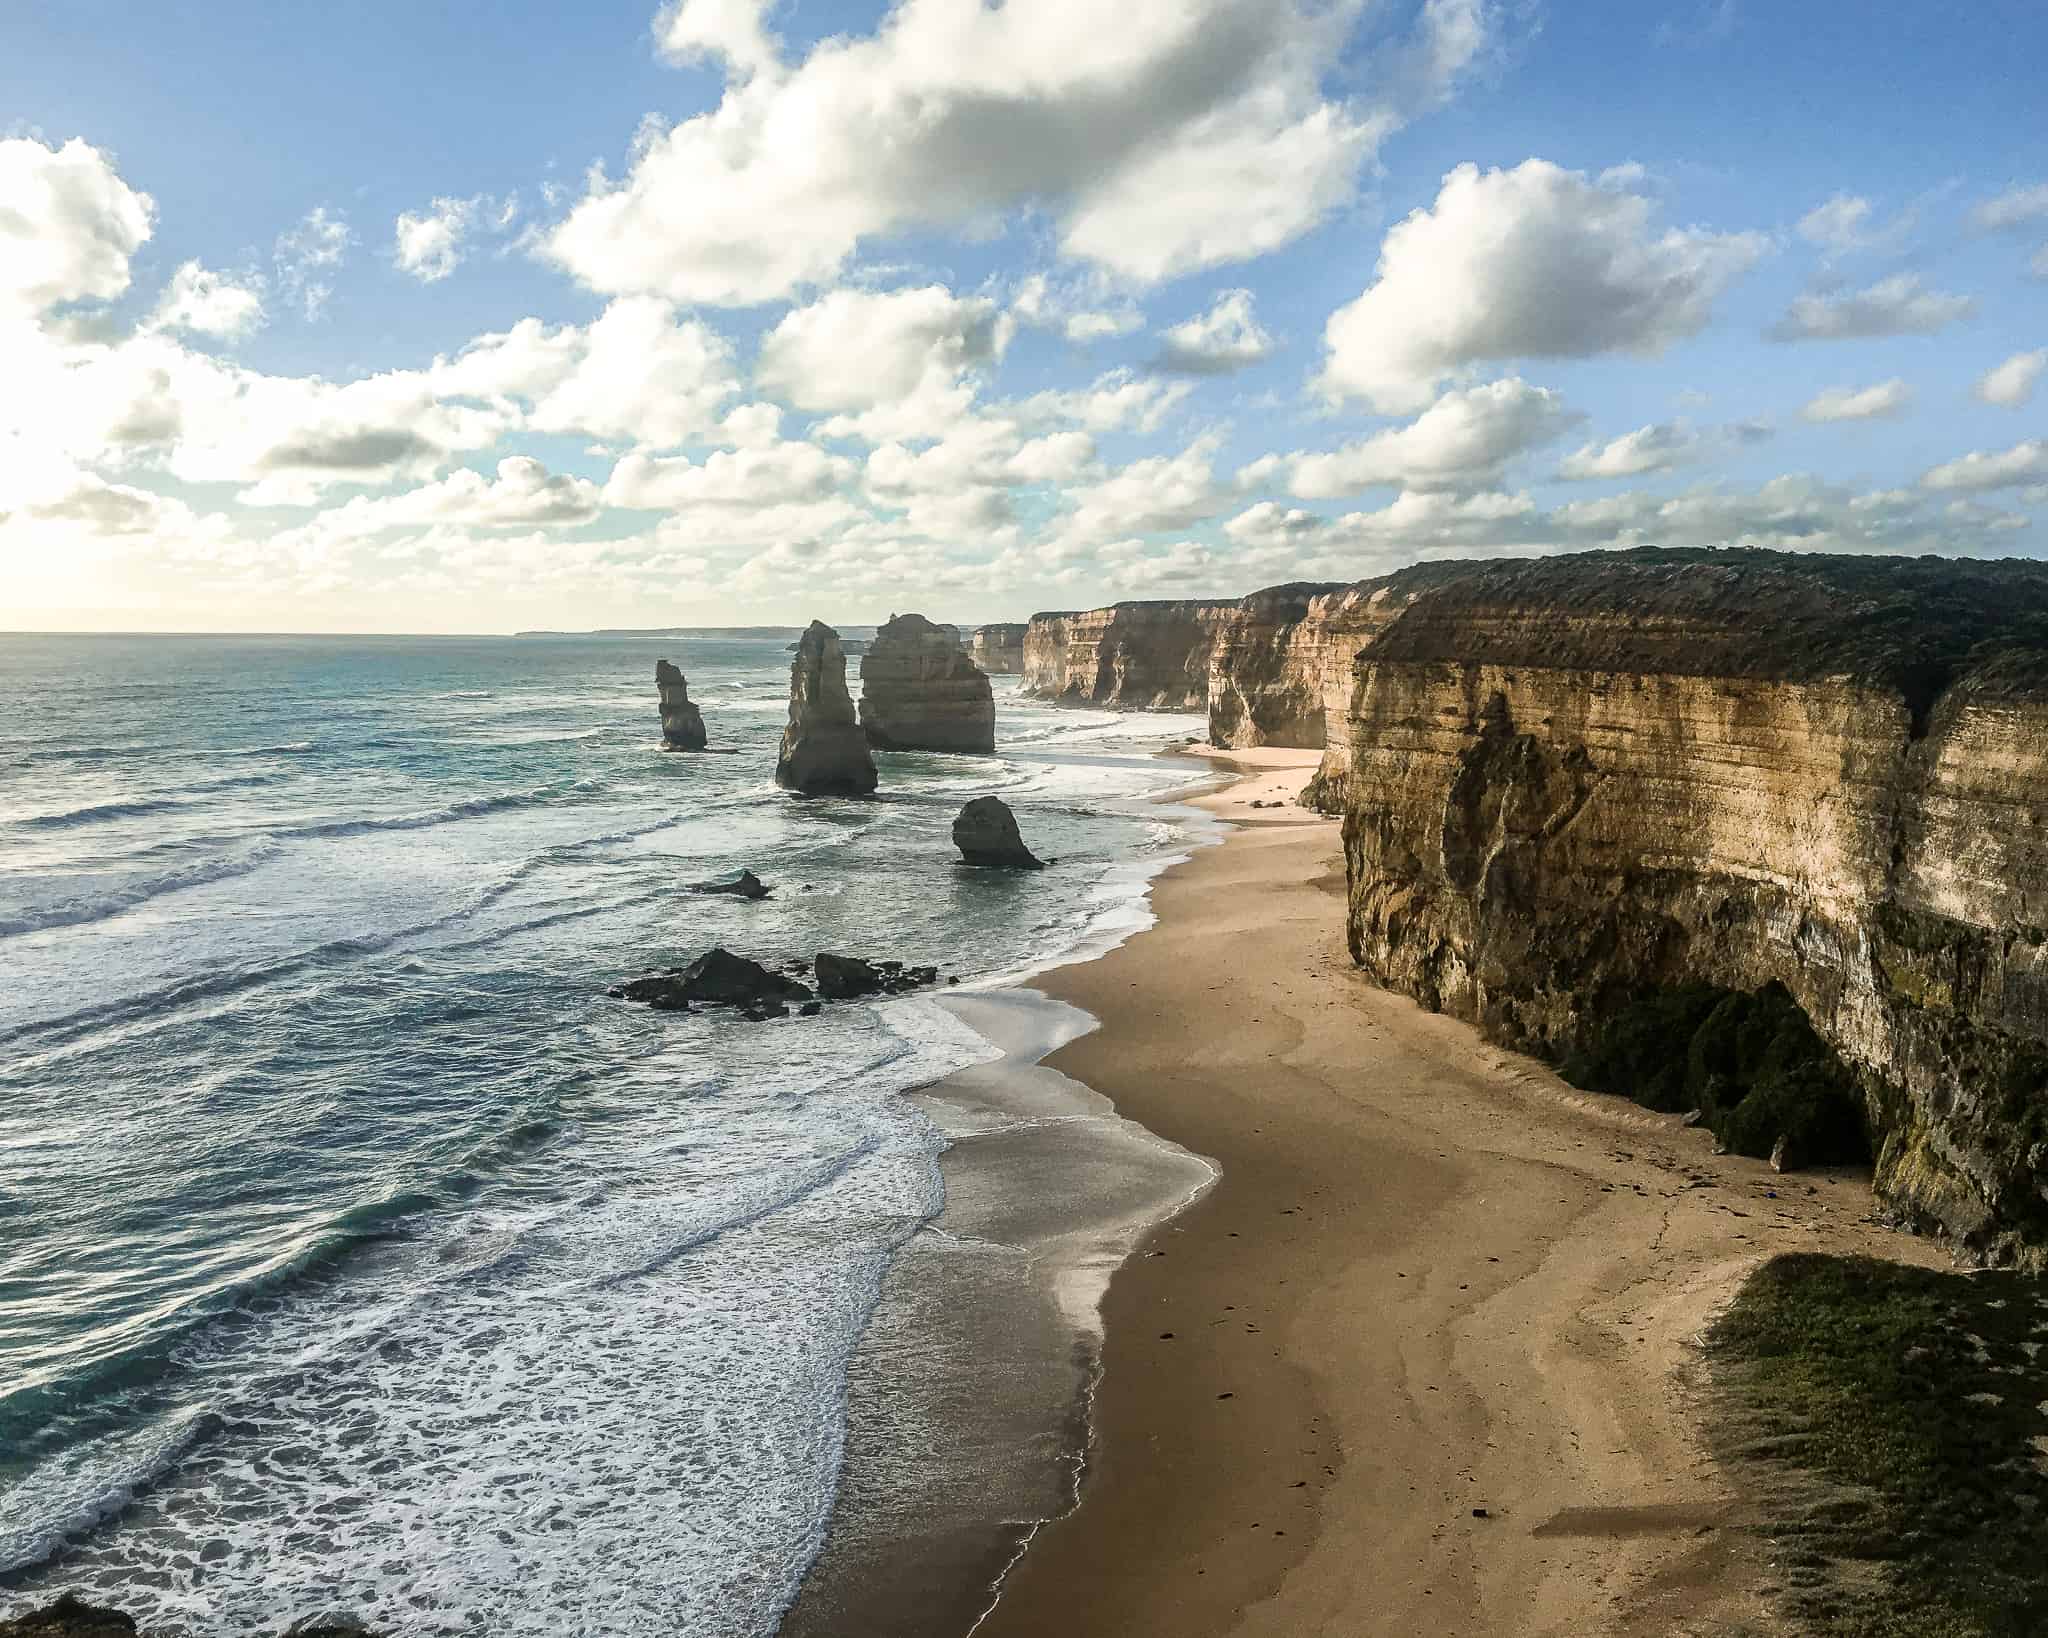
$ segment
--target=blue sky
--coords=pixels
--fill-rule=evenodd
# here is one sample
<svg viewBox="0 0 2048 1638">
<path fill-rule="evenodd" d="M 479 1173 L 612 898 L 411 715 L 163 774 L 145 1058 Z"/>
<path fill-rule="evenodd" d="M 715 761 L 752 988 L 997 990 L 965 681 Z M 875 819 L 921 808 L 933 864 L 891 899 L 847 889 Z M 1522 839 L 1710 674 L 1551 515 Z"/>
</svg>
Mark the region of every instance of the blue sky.
<svg viewBox="0 0 2048 1638">
<path fill-rule="evenodd" d="M 526 626 L 874 618 L 905 606 L 976 620 L 1132 596 L 1233 595 L 1288 578 L 1356 579 L 1420 557 L 1727 541 L 1817 549 L 2039 554 L 2048 504 L 2048 18 L 2039 5 L 1546 4 L 1528 0 L 1124 0 L 1113 32 L 1081 0 L 691 0 L 578 7 L 72 4 L 13 7 L 0 62 L 0 335 L 23 366 L 0 389 L 0 597 L 21 627 L 494 630 Z"/>
</svg>

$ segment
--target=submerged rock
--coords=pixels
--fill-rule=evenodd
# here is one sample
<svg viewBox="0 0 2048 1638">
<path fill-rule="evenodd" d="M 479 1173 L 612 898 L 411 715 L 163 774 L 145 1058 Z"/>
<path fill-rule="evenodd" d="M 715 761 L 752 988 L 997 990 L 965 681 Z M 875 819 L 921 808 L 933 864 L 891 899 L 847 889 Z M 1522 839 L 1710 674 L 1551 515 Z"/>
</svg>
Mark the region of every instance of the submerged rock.
<svg viewBox="0 0 2048 1638">
<path fill-rule="evenodd" d="M 132 1638 L 138 1631 L 136 1621 L 122 1612 L 89 1605 L 69 1593 L 53 1604 L 0 1624 L 0 1634 L 7 1638 Z"/>
<path fill-rule="evenodd" d="M 686 678 L 679 668 L 666 659 L 657 661 L 656 674 L 664 749 L 702 751 L 707 745 L 706 731 L 699 708 L 688 699 Z"/>
<path fill-rule="evenodd" d="M 701 895 L 730 895 L 752 900 L 766 899 L 774 892 L 749 870 L 743 869 L 731 875 L 689 885 L 689 892 Z"/>
<path fill-rule="evenodd" d="M 954 822 L 951 834 L 966 863 L 973 865 L 1031 869 L 1043 868 L 1043 862 L 1036 858 L 1024 844 L 1013 811 L 997 797 L 987 796 L 968 801 Z"/>
<path fill-rule="evenodd" d="M 869 961 L 862 958 L 821 952 L 815 957 L 814 969 L 820 996 L 832 1000 L 848 1000 L 870 995 L 905 993 L 938 982 L 938 969 L 932 966 L 910 967 L 896 960 Z"/>
<path fill-rule="evenodd" d="M 776 782 L 803 795 L 870 795 L 879 783 L 875 765 L 845 682 L 845 651 L 835 631 L 821 622 L 813 621 L 798 646 L 791 670 L 790 710 L 775 773 Z"/>
<path fill-rule="evenodd" d="M 989 678 L 960 645 L 957 628 L 939 626 L 915 613 L 894 616 L 882 627 L 860 663 L 863 692 L 858 715 L 869 744 L 879 749 L 981 754 L 993 753 L 995 712 Z"/>
</svg>

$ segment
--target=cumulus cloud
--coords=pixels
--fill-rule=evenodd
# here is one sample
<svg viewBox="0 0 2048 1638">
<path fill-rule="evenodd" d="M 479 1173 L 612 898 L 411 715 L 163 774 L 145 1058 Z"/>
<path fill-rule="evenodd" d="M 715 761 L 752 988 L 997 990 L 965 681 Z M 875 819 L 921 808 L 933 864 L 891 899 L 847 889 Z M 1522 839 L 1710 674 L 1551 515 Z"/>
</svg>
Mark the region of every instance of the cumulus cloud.
<svg viewBox="0 0 2048 1638">
<path fill-rule="evenodd" d="M 2048 440 L 2029 440 L 2002 452 L 1990 453 L 1974 451 L 1930 469 L 1920 480 L 1924 488 L 1942 491 L 1979 491 L 2048 483 Z"/>
<path fill-rule="evenodd" d="M 1860 248 L 1864 242 L 1872 212 L 1871 201 L 1862 197 L 1838 193 L 1803 216 L 1796 226 L 1801 238 L 1832 252 L 1843 253 Z"/>
<path fill-rule="evenodd" d="M 344 216 L 323 205 L 314 207 L 299 222 L 278 237 L 273 252 L 278 285 L 288 299 L 298 306 L 308 321 L 318 320 L 332 295 L 332 287 L 324 271 L 340 265 L 355 237 Z"/>
<path fill-rule="evenodd" d="M 1151 280 L 1260 255 L 1290 241 L 1351 197 L 1359 169 L 1388 130 L 1444 94 L 1488 38 L 1483 0 L 1426 0 L 1413 49 L 1383 59 L 1396 81 L 1338 101 L 1322 88 L 1362 15 L 1355 0 L 1129 0 L 1108 27 L 1095 0 L 993 6 L 926 0 L 892 6 L 872 34 L 826 38 L 795 66 L 781 67 L 758 5 L 739 0 L 686 0 L 663 14 L 659 37 L 671 55 L 717 57 L 729 78 L 717 108 L 650 134 L 620 182 L 599 176 L 548 242 L 548 254 L 591 287 L 610 293 L 655 292 L 683 302 L 753 304 L 831 281 L 862 243 L 915 228 L 979 227 L 1031 206 L 1051 213 L 1063 252 L 1133 279 Z"/>
<path fill-rule="evenodd" d="M 655 36 L 660 53 L 671 62 L 686 64 L 706 60 L 722 64 L 730 77 L 741 79 L 775 71 L 780 65 L 780 42 L 764 21 L 773 0 L 672 0 L 656 18 Z"/>
<path fill-rule="evenodd" d="M 150 328 L 180 331 L 230 340 L 245 336 L 262 324 L 264 317 L 262 295 L 255 282 L 243 283 L 205 267 L 195 260 L 180 264 L 145 324 Z"/>
<path fill-rule="evenodd" d="M 131 257 L 152 234 L 154 201 L 123 182 L 106 153 L 76 138 L 54 149 L 33 138 L 0 139 L 0 314 L 39 314 L 66 302 L 115 299 L 128 289 Z"/>
<path fill-rule="evenodd" d="M 1417 210 L 1387 233 L 1373 285 L 1329 319 L 1323 385 L 1333 396 L 1362 398 L 1385 413 L 1410 413 L 1426 406 L 1439 382 L 1482 362 L 1533 357 L 1579 357 L 1614 351 L 1654 354 L 1704 328 L 1718 296 L 1763 254 L 1765 242 L 1756 234 L 1715 234 L 1693 229 L 1655 229 L 1650 201 L 1533 158 L 1511 170 L 1484 171 L 1465 163 L 1448 174 L 1433 206 Z"/>
<path fill-rule="evenodd" d="M 1809 293 L 1796 299 L 1784 315 L 1764 333 L 1769 339 L 1782 342 L 1822 339 L 1856 339 L 1913 334 L 1931 334 L 1973 315 L 1978 307 L 1974 298 L 1927 289 L 1918 274 L 1902 273 L 1884 279 L 1864 289 L 1830 294 Z"/>
<path fill-rule="evenodd" d="M 862 411 L 904 400 L 930 386 L 951 387 L 967 371 L 992 361 L 1000 352 L 997 305 L 989 298 L 960 298 L 941 285 L 882 292 L 843 288 L 786 314 L 762 340 L 756 384 L 801 409 L 816 411 Z"/>
<path fill-rule="evenodd" d="M 1623 478 L 1667 470 L 1699 457 L 1703 440 L 1690 423 L 1679 421 L 1645 426 L 1603 443 L 1589 443 L 1565 458 L 1559 469 L 1559 477 L 1576 480 L 1597 480 Z"/>
<path fill-rule="evenodd" d="M 345 537 L 362 537 L 394 529 L 442 524 L 489 529 L 577 526 L 595 520 L 603 505 L 598 487 L 589 480 L 566 474 L 550 474 L 543 462 L 523 455 L 499 460 L 494 478 L 469 468 L 458 469 L 437 482 L 385 497 L 356 496 L 344 505 L 327 510 L 299 532 L 281 537 L 286 547 Z"/>
<path fill-rule="evenodd" d="M 1894 417 L 1904 412 L 1912 400 L 1912 391 L 1901 378 L 1893 378 L 1866 388 L 1834 387 L 1823 390 L 1801 408 L 1801 417 L 1808 422 L 1819 423 Z"/>
<path fill-rule="evenodd" d="M 1507 461 L 1556 437 L 1580 420 L 1554 391 L 1533 386 L 1517 377 L 1446 393 L 1413 421 L 1333 452 L 1272 456 L 1251 464 L 1238 476 L 1241 486 L 1283 474 L 1290 492 L 1300 498 L 1335 498 L 1382 485 L 1418 491 L 1478 487 L 1495 482 Z"/>
<path fill-rule="evenodd" d="M 2021 407 L 2028 402 L 2039 379 L 2048 365 L 2048 348 L 2016 353 L 1985 373 L 1974 385 L 1973 394 L 1980 401 L 1991 405 L 2013 408 Z"/>
<path fill-rule="evenodd" d="M 1224 505 L 1226 492 L 1216 481 L 1213 464 L 1219 441 L 1206 436 L 1175 455 L 1150 457 L 1133 462 L 1090 484 L 1079 485 L 1067 492 L 1073 508 L 1055 529 L 1054 542 L 1072 547 L 1100 546 L 1143 535 L 1189 529 L 1212 517 Z"/>
<path fill-rule="evenodd" d="M 424 212 L 402 212 L 396 220 L 393 255 L 396 267 L 425 283 L 433 283 L 450 276 L 463 257 L 463 242 L 477 218 L 480 200 L 436 197 Z"/>
<path fill-rule="evenodd" d="M 1176 372 L 1198 375 L 1227 374 L 1265 361 L 1275 350 L 1274 338 L 1256 321 L 1252 291 L 1235 289 L 1221 293 L 1209 310 L 1165 331 L 1157 366 Z"/>
<path fill-rule="evenodd" d="M 1058 286 L 1044 273 L 1030 275 L 1021 282 L 1007 312 L 1019 324 L 1056 331 L 1079 346 L 1131 333 L 1143 327 L 1144 317 L 1139 308 L 1129 300 L 1098 301 L 1078 288 Z"/>
<path fill-rule="evenodd" d="M 774 442 L 714 452 L 703 460 L 631 454 L 617 463 L 604 489 L 606 503 L 626 508 L 675 510 L 695 506 L 774 506 L 827 499 L 851 481 L 858 469 L 855 461 L 826 451 L 804 440 Z"/>
<path fill-rule="evenodd" d="M 1087 389 L 1043 392 L 1026 399 L 1016 407 L 1025 418 L 1038 421 L 1067 421 L 1094 433 L 1129 431 L 1148 434 L 1158 431 L 1193 392 L 1192 383 L 1163 381 L 1121 368 L 1101 375 Z"/>
<path fill-rule="evenodd" d="M 1969 216 L 1970 226 L 1981 232 L 1995 232 L 2026 228 L 2048 219 L 2048 182 L 2025 185 L 2016 185 L 1973 208 Z"/>
<path fill-rule="evenodd" d="M 709 430 L 741 387 L 728 341 L 701 321 L 679 317 L 669 304 L 656 298 L 623 298 L 610 303 L 595 322 L 570 336 L 575 361 L 536 398 L 530 424 L 539 431 L 579 434 L 667 449 L 691 440 Z M 534 384 L 549 381 L 548 348 L 544 333 L 534 344 Z"/>
</svg>

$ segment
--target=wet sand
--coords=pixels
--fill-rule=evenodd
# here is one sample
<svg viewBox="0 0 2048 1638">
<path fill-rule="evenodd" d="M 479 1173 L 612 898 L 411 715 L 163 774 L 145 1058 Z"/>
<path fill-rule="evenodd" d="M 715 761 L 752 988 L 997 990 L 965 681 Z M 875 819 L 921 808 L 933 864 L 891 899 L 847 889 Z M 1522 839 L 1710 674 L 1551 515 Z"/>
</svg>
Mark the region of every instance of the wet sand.
<svg viewBox="0 0 2048 1638">
<path fill-rule="evenodd" d="M 1036 981 L 1102 1021 L 1046 1063 L 1114 1100 L 1118 1113 L 1221 1164 L 1223 1176 L 1198 1202 L 1151 1235 L 1110 1284 L 1093 1445 L 1077 1510 L 1040 1531 L 977 1632 L 983 1638 L 1257 1635 L 1682 1633 L 1735 1619 L 1771 1631 L 1732 1495 L 1699 1440 L 1695 1337 L 1758 1260 L 1780 1250 L 1864 1250 L 1935 1264 L 1939 1252 L 1877 1223 L 1865 1178 L 1850 1171 L 1779 1177 L 1759 1162 L 1713 1155 L 1709 1136 L 1618 1100 L 1575 1092 L 1535 1063 L 1488 1047 L 1469 1028 L 1366 985 L 1345 953 L 1339 827 L 1296 808 L 1249 809 L 1299 788 L 1314 758 L 1274 751 L 1235 759 L 1259 776 L 1207 801 L 1244 828 L 1170 872 L 1154 889 L 1159 925 L 1103 958 Z M 855 1632 L 895 1632 L 883 1615 Z"/>
</svg>

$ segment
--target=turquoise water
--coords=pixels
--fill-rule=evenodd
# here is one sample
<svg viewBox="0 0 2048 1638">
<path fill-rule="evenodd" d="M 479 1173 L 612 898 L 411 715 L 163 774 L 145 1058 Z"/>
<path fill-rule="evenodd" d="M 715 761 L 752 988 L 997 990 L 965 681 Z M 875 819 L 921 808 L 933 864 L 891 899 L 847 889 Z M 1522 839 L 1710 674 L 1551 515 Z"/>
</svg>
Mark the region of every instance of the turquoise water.
<svg viewBox="0 0 2048 1638">
<path fill-rule="evenodd" d="M 1000 678 L 998 757 L 883 756 L 879 801 L 799 803 L 770 781 L 787 694 L 782 640 L 0 638 L 0 1614 L 76 1588 L 176 1631 L 254 1633 L 341 1609 L 394 1632 L 768 1634 L 819 1543 L 844 1448 L 844 1370 L 894 1253 L 939 1207 L 938 1134 L 900 1093 L 988 1050 L 940 1009 L 915 999 L 768 1025 L 657 1014 L 604 998 L 617 977 L 720 944 L 769 960 L 832 949 L 935 963 L 971 981 L 1039 963 L 1129 908 L 1181 832 L 1146 797 L 1188 776 L 1150 752 L 1191 722 L 1034 708 Z M 1055 869 L 1027 878 L 956 867 L 947 831 L 961 801 L 1000 791 Z M 658 654 L 684 666 L 721 756 L 661 755 L 651 673 Z M 745 864 L 779 889 L 763 904 L 688 896 L 684 884 Z"/>
</svg>

